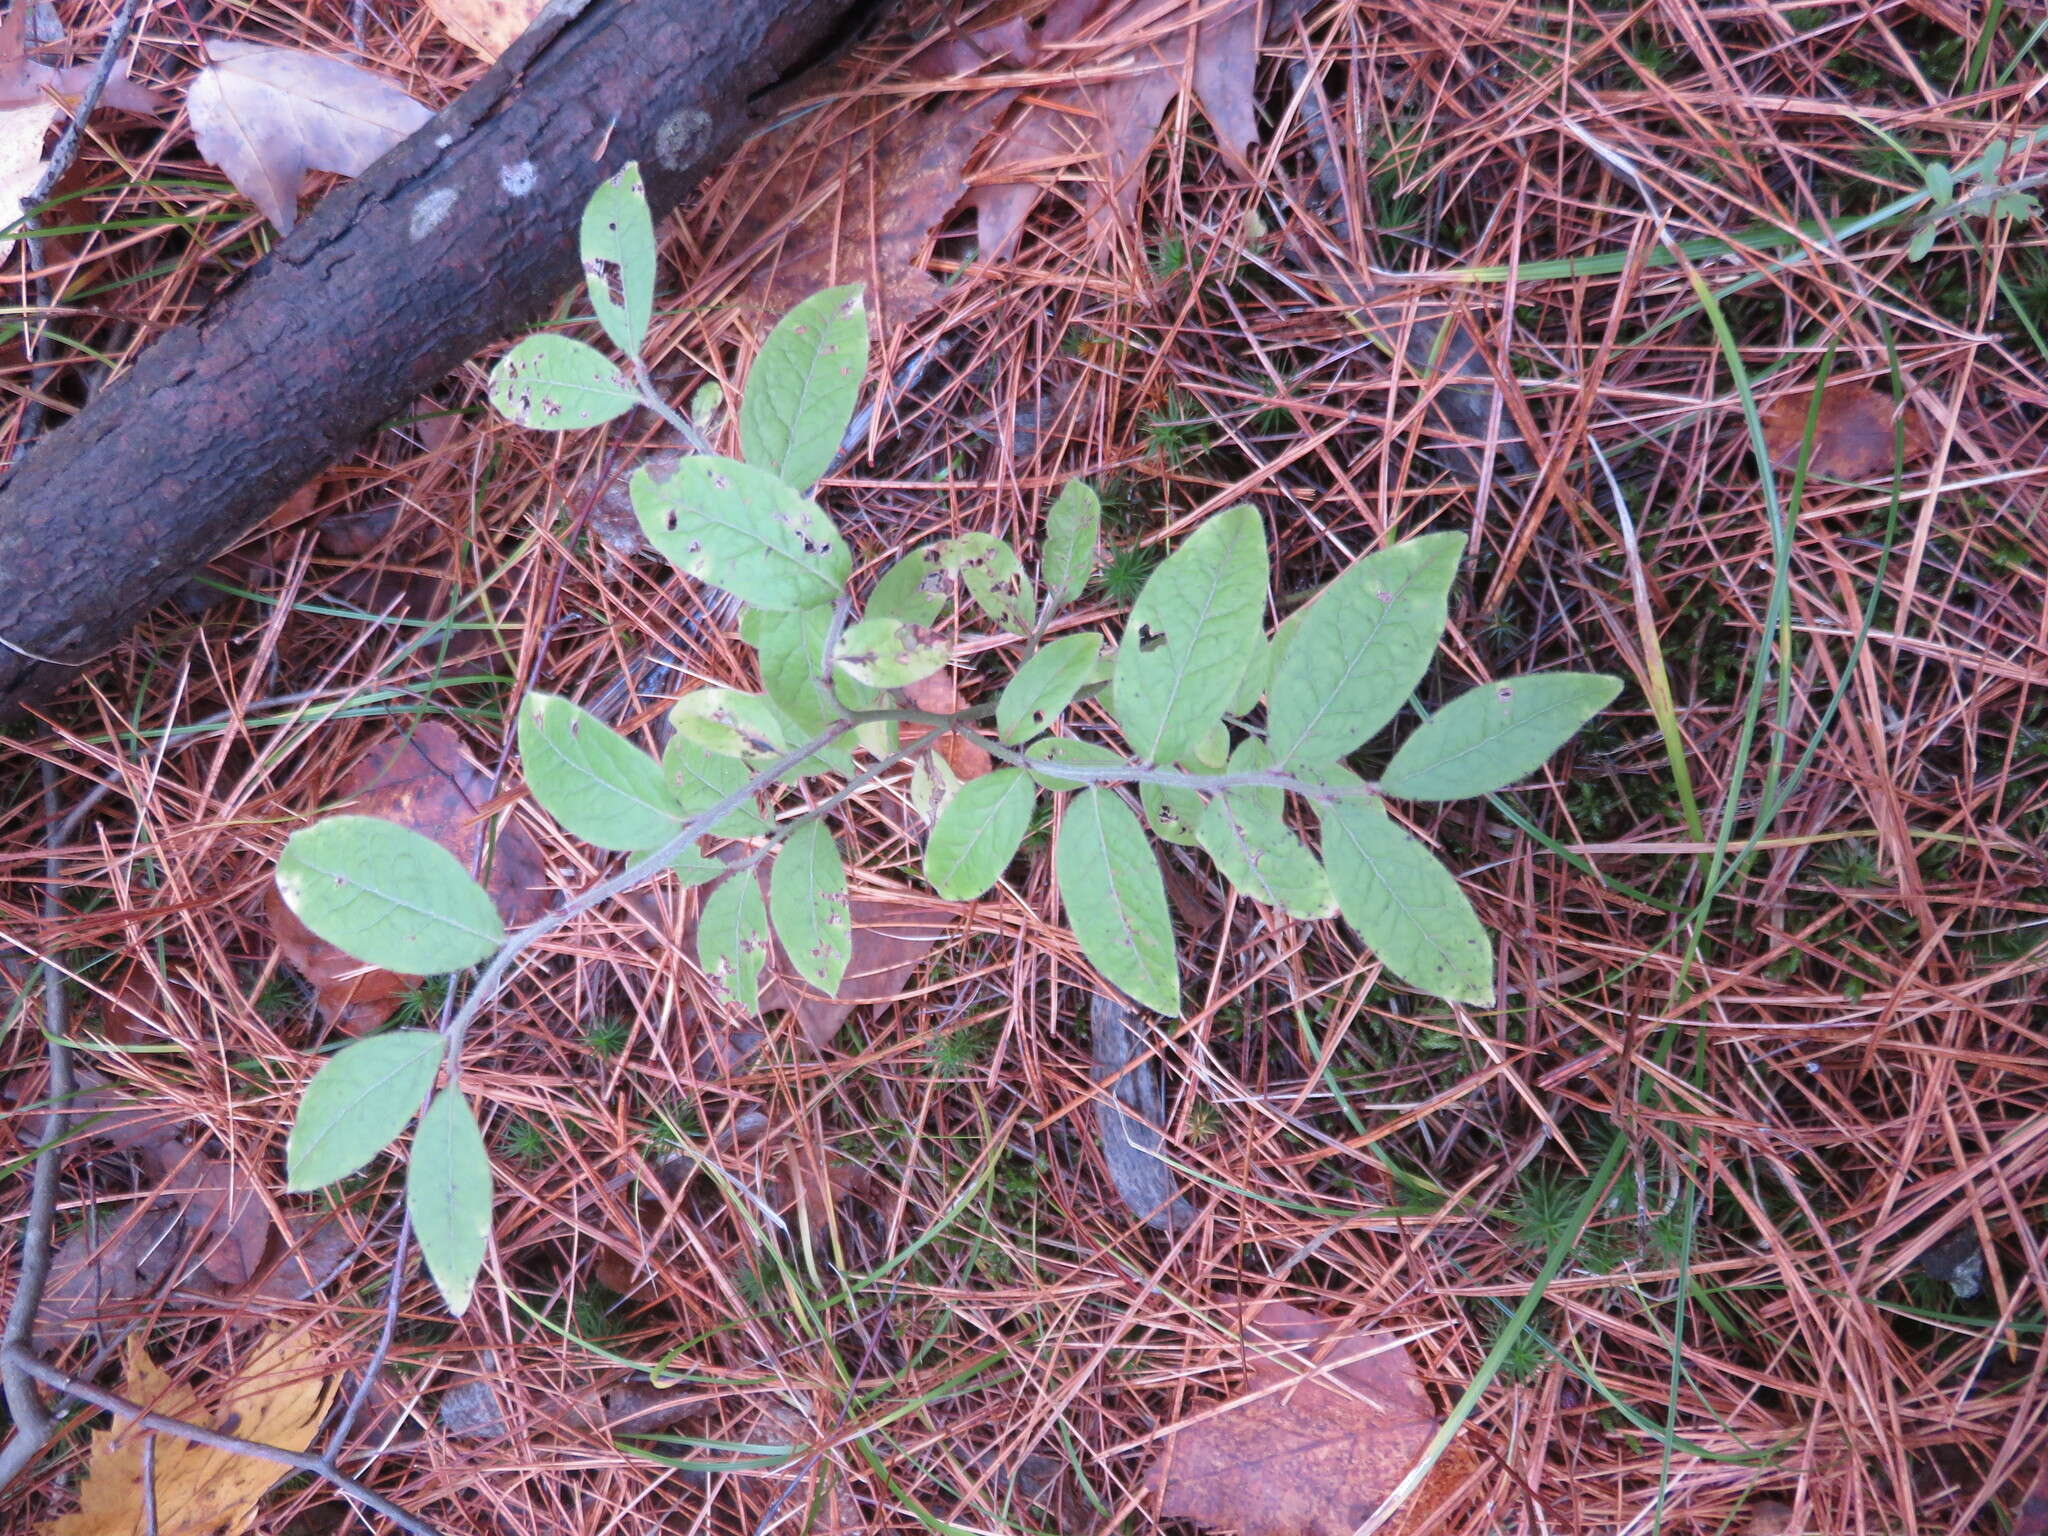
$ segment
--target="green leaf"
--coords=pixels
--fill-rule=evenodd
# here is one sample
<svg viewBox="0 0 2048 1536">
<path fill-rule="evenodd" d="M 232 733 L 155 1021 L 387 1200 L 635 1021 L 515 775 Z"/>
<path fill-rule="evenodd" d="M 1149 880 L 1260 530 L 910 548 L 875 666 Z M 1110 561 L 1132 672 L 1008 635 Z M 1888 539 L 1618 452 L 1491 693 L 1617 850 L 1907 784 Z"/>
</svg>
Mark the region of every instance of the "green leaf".
<svg viewBox="0 0 2048 1536">
<path fill-rule="evenodd" d="M 1276 651 L 1273 643 L 1261 638 L 1253 648 L 1253 655 L 1247 666 L 1228 711 L 1231 715 L 1242 717 L 1248 715 L 1255 709 L 1266 692 L 1271 679 Z"/>
<path fill-rule="evenodd" d="M 1044 645 L 1018 669 L 999 697 L 996 716 L 999 735 L 1005 742 L 1019 742 L 1048 730 L 1094 673 L 1102 646 L 1100 635 L 1085 633 L 1062 637 Z"/>
<path fill-rule="evenodd" d="M 788 611 L 750 609 L 741 619 L 740 636 L 757 650 L 763 690 L 801 738 L 816 735 L 837 715 L 834 700 L 824 692 L 824 645 L 832 625 L 832 608 L 820 606 Z"/>
<path fill-rule="evenodd" d="M 1164 786 L 1151 783 L 1140 783 L 1139 792 L 1147 826 L 1156 836 L 1175 845 L 1193 847 L 1200 846 L 1197 830 L 1206 812 L 1206 804 L 1200 792 L 1183 786 Z"/>
<path fill-rule="evenodd" d="M 796 490 L 807 490 L 828 470 L 852 418 L 867 366 L 869 337 L 860 284 L 821 291 L 795 305 L 774 327 L 749 370 L 739 418 L 742 452 L 748 463 L 774 474 Z"/>
<path fill-rule="evenodd" d="M 1620 680 L 1599 674 L 1544 673 L 1498 680 L 1474 688 L 1450 702 L 1405 739 L 1380 780 L 1383 793 L 1396 798 L 1435 801 L 1483 795 L 1505 787 L 1532 773 L 1587 720 L 1618 696 Z"/>
<path fill-rule="evenodd" d="M 1030 776 L 1017 769 L 1000 769 L 966 783 L 945 803 L 927 842 L 922 865 L 925 878 L 941 896 L 951 900 L 974 900 L 983 895 L 997 882 L 1014 857 L 1031 823 L 1037 790 Z"/>
<path fill-rule="evenodd" d="M 1077 766 L 1129 768 L 1129 759 L 1097 743 L 1067 737 L 1050 737 L 1032 744 L 1028 755 L 1033 764 L 1047 761 L 1071 763 Z M 1033 767 L 1028 770 L 1040 785 L 1050 790 L 1065 791 L 1088 788 L 1091 781 L 1065 778 L 1049 768 Z"/>
<path fill-rule="evenodd" d="M 1152 574 L 1133 607 L 1118 651 L 1112 687 L 1113 710 L 1133 751 L 1148 763 L 1168 763 L 1185 755 L 1227 710 L 1261 637 L 1268 573 L 1263 524 L 1249 505 L 1233 508 L 1207 520 Z"/>
<path fill-rule="evenodd" d="M 1493 961 L 1491 941 L 1456 880 L 1421 843 L 1395 824 L 1378 798 L 1358 798 L 1318 804 L 1324 865 L 1340 911 L 1389 971 L 1412 987 L 1446 1000 L 1484 1006 L 1493 1002 Z M 1340 769 L 1324 769 L 1330 782 L 1360 788 L 1359 780 Z"/>
<path fill-rule="evenodd" d="M 835 665 L 859 682 L 878 688 L 905 687 L 937 672 L 950 660 L 951 648 L 948 638 L 938 630 L 907 624 L 893 617 L 866 618 L 843 631 L 834 659 Z"/>
<path fill-rule="evenodd" d="M 1304 612 L 1285 650 L 1276 656 L 1268 691 L 1267 738 L 1275 763 L 1335 761 L 1358 748 L 1392 719 L 1426 672 L 1446 623 L 1448 595 L 1466 540 L 1452 532 L 1411 539 L 1361 559 L 1327 587 Z"/>
<path fill-rule="evenodd" d="M 1285 822 L 1283 793 L 1275 786 L 1231 786 L 1213 797 L 1197 826 L 1197 839 L 1233 887 L 1244 896 L 1302 918 L 1320 919 L 1337 910 L 1331 886 L 1320 863 Z M 1228 766 L 1231 772 L 1258 772 L 1271 767 L 1270 750 L 1261 742 L 1246 740 L 1232 755 Z"/>
<path fill-rule="evenodd" d="M 1929 218 L 1918 224 L 1909 238 L 1906 252 L 1908 260 L 1916 263 L 1924 259 L 1931 251 L 1941 231 L 1941 221 L 1936 218 Z"/>
<path fill-rule="evenodd" d="M 493 1178 L 488 1152 L 470 1106 L 459 1091 L 444 1089 L 433 1098 L 415 1132 L 407 1163 L 406 1205 L 425 1264 L 452 1315 L 460 1317 L 466 1310 L 486 1254 L 493 1204 Z"/>
<path fill-rule="evenodd" d="M 684 457 L 669 478 L 659 481 L 644 466 L 633 475 L 629 490 L 644 535 L 681 572 L 717 586 L 759 609 L 782 610 L 832 602 L 844 588 L 851 566 L 848 550 L 822 509 L 768 471 L 718 456 Z"/>
<path fill-rule="evenodd" d="M 783 717 L 764 696 L 720 687 L 706 687 L 684 694 L 670 710 L 669 720 L 677 735 L 706 751 L 758 765 L 777 760 L 798 744 L 788 739 Z"/>
<path fill-rule="evenodd" d="M 805 981 L 827 996 L 836 994 L 851 956 L 851 925 L 843 860 L 829 829 L 822 819 L 813 819 L 789 834 L 777 853 L 770 876 L 769 914 L 786 956 Z"/>
<path fill-rule="evenodd" d="M 460 970 L 485 960 L 504 943 L 504 928 L 492 900 L 452 853 L 424 835 L 381 818 L 339 814 L 292 834 L 280 856 L 275 880 L 288 908 L 316 935 L 356 959 L 401 974 L 431 975 Z"/>
<path fill-rule="evenodd" d="M 943 568 L 958 578 L 993 624 L 1018 635 L 1029 634 L 1035 626 L 1036 606 L 1031 583 L 1016 552 L 1008 543 L 985 533 L 969 532 L 941 544 Z"/>
<path fill-rule="evenodd" d="M 390 1144 L 421 1109 L 442 1062 L 443 1039 L 432 1031 L 402 1030 L 356 1040 L 327 1061 L 307 1086 L 286 1144 L 287 1189 L 294 1193 L 317 1189 L 356 1172 Z"/>
<path fill-rule="evenodd" d="M 518 714 L 517 737 L 528 785 L 538 802 L 570 833 L 603 849 L 641 852 L 662 845 L 679 830 L 683 820 L 661 765 L 595 716 L 565 698 L 534 691 L 523 701 Z"/>
<path fill-rule="evenodd" d="M 706 811 L 741 789 L 752 779 L 752 771 L 734 756 L 716 754 L 678 733 L 672 736 L 664 749 L 663 764 L 673 796 L 686 819 Z M 744 838 L 765 834 L 767 825 L 750 799 L 709 828 L 710 835 L 733 838 Z"/>
<path fill-rule="evenodd" d="M 1101 514 L 1099 497 L 1089 485 L 1079 479 L 1068 483 L 1047 513 L 1045 534 L 1042 542 L 1040 565 L 1041 581 L 1047 592 L 1049 609 L 1083 592 L 1093 575 L 1100 532 Z"/>
<path fill-rule="evenodd" d="M 760 978 L 771 952 L 768 911 L 755 873 L 749 868 L 729 876 L 706 895 L 699 916 L 697 949 L 700 968 L 718 993 L 732 1006 L 749 1016 L 759 1014 Z"/>
<path fill-rule="evenodd" d="M 677 856 L 669 865 L 670 870 L 676 877 L 680 885 L 686 888 L 708 883 L 727 873 L 731 866 L 721 859 L 710 857 L 696 848 L 689 848 Z"/>
<path fill-rule="evenodd" d="M 933 625 L 946 608 L 952 583 L 944 568 L 945 545 L 936 543 L 917 549 L 895 561 L 872 588 L 864 614 L 866 618 L 893 617 L 908 623 L 923 626 Z"/>
<path fill-rule="evenodd" d="M 530 428 L 555 431 L 587 428 L 607 422 L 642 403 L 637 390 L 618 367 L 591 346 L 556 333 L 540 333 L 521 340 L 493 367 L 488 396 L 494 408 L 511 421 Z"/>
<path fill-rule="evenodd" d="M 585 207 L 580 229 L 580 258 L 593 311 L 612 343 L 629 356 L 637 356 L 643 348 L 651 322 L 657 262 L 654 231 L 637 162 L 630 162 L 598 187 Z"/>
<path fill-rule="evenodd" d="M 1095 787 L 1073 796 L 1062 817 L 1055 848 L 1057 881 L 1068 921 L 1088 958 L 1105 978 L 1143 1006 L 1170 1017 L 1180 1015 L 1180 998 L 1175 942 L 1159 866 L 1138 819 L 1114 791 Z"/>
</svg>

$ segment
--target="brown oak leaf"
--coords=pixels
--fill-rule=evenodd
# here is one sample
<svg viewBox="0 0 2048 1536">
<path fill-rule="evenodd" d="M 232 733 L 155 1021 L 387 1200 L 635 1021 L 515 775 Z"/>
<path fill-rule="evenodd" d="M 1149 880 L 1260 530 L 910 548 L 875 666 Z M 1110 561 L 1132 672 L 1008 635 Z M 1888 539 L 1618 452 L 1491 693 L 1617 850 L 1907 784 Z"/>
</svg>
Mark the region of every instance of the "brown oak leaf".
<svg viewBox="0 0 2048 1536">
<path fill-rule="evenodd" d="M 1831 384 L 1823 390 L 1814 424 L 1809 474 L 1839 481 L 1863 481 L 1890 474 L 1895 461 L 1895 432 L 1902 422 L 1904 462 L 1910 463 L 1928 453 L 1931 445 L 1925 421 L 1912 407 L 1862 383 Z M 1805 444 L 1809 414 L 1813 414 L 1814 390 L 1806 389 L 1771 400 L 1762 413 L 1764 438 L 1773 463 L 1784 470 L 1796 467 Z"/>
<path fill-rule="evenodd" d="M 1439 1425 L 1405 1345 L 1395 1334 L 1344 1327 L 1277 1300 L 1260 1306 L 1247 1322 L 1244 1343 L 1250 1374 L 1234 1399 L 1199 1410 L 1190 1423 L 1167 1433 L 1146 1484 L 1162 1515 L 1248 1536 L 1350 1536 L 1411 1471 Z M 1455 1442 L 1388 1530 L 1398 1533 L 1435 1508 L 1467 1475 L 1468 1465 Z"/>
</svg>

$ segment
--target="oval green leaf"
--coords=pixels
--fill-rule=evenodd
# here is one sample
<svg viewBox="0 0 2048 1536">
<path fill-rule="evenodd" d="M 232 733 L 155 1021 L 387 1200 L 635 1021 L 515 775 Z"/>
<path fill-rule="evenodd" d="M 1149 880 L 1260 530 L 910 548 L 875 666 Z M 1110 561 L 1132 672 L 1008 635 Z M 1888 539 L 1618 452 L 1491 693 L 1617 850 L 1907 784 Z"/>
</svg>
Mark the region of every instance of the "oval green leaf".
<svg viewBox="0 0 2048 1536">
<path fill-rule="evenodd" d="M 1324 866 L 1341 914 L 1394 976 L 1421 991 L 1445 1000 L 1483 1006 L 1494 1001 L 1492 943 L 1454 876 L 1419 841 L 1395 824 L 1378 798 L 1349 798 L 1317 805 Z M 1324 770 L 1330 781 L 1361 789 L 1358 779 L 1340 770 Z"/>
<path fill-rule="evenodd" d="M 1099 497 L 1087 483 L 1077 480 L 1068 483 L 1047 513 L 1046 528 L 1041 548 L 1040 571 L 1049 609 L 1080 594 L 1093 576 L 1100 534 L 1101 514 Z"/>
<path fill-rule="evenodd" d="M 768 897 L 770 917 L 787 959 L 807 983 L 829 997 L 836 993 L 851 957 L 851 926 L 843 859 L 827 825 L 820 818 L 801 825 L 785 839 L 774 859 Z"/>
<path fill-rule="evenodd" d="M 706 687 L 684 694 L 671 709 L 668 719 L 678 736 L 709 752 L 757 764 L 775 761 L 798 744 L 789 740 L 782 715 L 765 696 L 719 687 Z"/>
<path fill-rule="evenodd" d="M 1058 885 L 1067 918 L 1085 954 L 1105 978 L 1143 1006 L 1163 1015 L 1179 1016 L 1180 998 L 1175 944 L 1160 867 L 1138 819 L 1114 791 L 1098 788 L 1079 792 L 1066 806 L 1056 841 L 1055 856 Z"/>
<path fill-rule="evenodd" d="M 444 1090 L 437 1094 L 421 1118 L 411 1145 L 406 1184 L 407 1207 L 425 1264 L 452 1315 L 465 1313 L 486 1254 L 493 1204 L 493 1179 L 488 1152 L 470 1106 L 459 1091 Z"/>
<path fill-rule="evenodd" d="M 1101 637 L 1092 633 L 1070 635 L 1048 642 L 1020 667 L 999 697 L 996 716 L 999 735 L 1005 742 L 1019 742 L 1047 731 L 1093 676 L 1101 653 Z"/>
<path fill-rule="evenodd" d="M 305 1089 L 286 1146 L 287 1189 L 293 1193 L 317 1189 L 356 1172 L 390 1144 L 422 1109 L 442 1061 L 443 1039 L 432 1031 L 400 1030 L 355 1041 L 326 1062 Z"/>
<path fill-rule="evenodd" d="M 832 609 L 823 605 L 785 611 L 750 609 L 741 620 L 741 636 L 756 649 L 763 690 L 800 737 L 816 736 L 837 714 L 834 701 L 824 693 L 824 646 L 832 626 Z"/>
<path fill-rule="evenodd" d="M 1111 692 L 1114 713 L 1133 751 L 1147 762 L 1166 763 L 1185 757 L 1227 710 L 1259 644 L 1269 578 L 1263 523 L 1248 504 L 1220 513 L 1205 522 L 1152 574 L 1133 607 L 1118 650 Z"/>
<path fill-rule="evenodd" d="M 933 626 L 946 608 L 953 582 L 944 567 L 944 545 L 938 544 L 917 549 L 895 561 L 872 588 L 864 614 L 867 618 L 894 617 L 912 625 Z"/>
<path fill-rule="evenodd" d="M 781 610 L 832 602 L 844 587 L 852 565 L 846 546 L 822 509 L 769 471 L 719 456 L 684 457 L 667 479 L 658 479 L 645 467 L 635 471 L 629 491 L 644 536 L 679 571 L 724 589 L 757 608 Z"/>
<path fill-rule="evenodd" d="M 450 851 L 419 833 L 380 818 L 339 814 L 293 833 L 280 856 L 275 880 L 288 908 L 316 935 L 356 959 L 401 974 L 431 975 L 460 970 L 486 959 L 504 943 L 503 923 L 489 896 Z"/>
<path fill-rule="evenodd" d="M 1409 540 L 1358 560 L 1290 621 L 1292 636 L 1274 658 L 1268 690 L 1267 739 L 1276 762 L 1332 763 L 1353 751 L 1390 722 L 1426 672 L 1446 624 L 1448 596 L 1465 543 L 1464 535 L 1446 532 Z"/>
<path fill-rule="evenodd" d="M 738 420 L 743 454 L 747 462 L 773 474 L 798 491 L 808 490 L 829 468 L 853 416 L 868 361 L 869 333 L 860 284 L 823 290 L 796 304 L 774 327 L 749 370 Z"/>
<path fill-rule="evenodd" d="M 613 419 L 640 404 L 639 394 L 623 372 L 600 352 L 586 344 L 554 333 L 542 333 L 523 338 L 495 365 L 490 378 L 489 401 L 503 416 L 520 425 L 541 430 L 559 431 L 592 427 Z"/>
<path fill-rule="evenodd" d="M 518 709 L 518 745 L 529 787 L 538 802 L 570 833 L 601 848 L 617 851 L 642 851 L 658 847 L 677 833 L 684 819 L 660 764 L 593 715 L 564 697 L 531 692 Z"/>
<path fill-rule="evenodd" d="M 950 660 L 951 646 L 946 635 L 937 630 L 909 624 L 893 617 L 866 618 L 844 630 L 834 657 L 835 666 L 859 682 L 878 688 L 904 687 L 937 673 Z"/>
<path fill-rule="evenodd" d="M 1336 903 L 1328 878 L 1318 860 L 1255 789 L 1227 788 L 1212 800 L 1197 827 L 1197 839 L 1230 883 L 1242 896 L 1304 919 L 1319 919 L 1335 913 Z"/>
<path fill-rule="evenodd" d="M 1156 836 L 1175 845 L 1193 847 L 1200 846 L 1197 831 L 1206 812 L 1206 805 L 1201 793 L 1186 787 L 1141 783 L 1138 789 L 1147 827 Z"/>
<path fill-rule="evenodd" d="M 769 918 L 758 878 L 752 869 L 744 869 L 726 878 L 705 896 L 698 921 L 697 952 L 701 971 L 724 1001 L 749 1017 L 758 1014 L 760 1005 L 760 979 L 771 953 Z"/>
<path fill-rule="evenodd" d="M 619 172 L 599 185 L 586 205 L 580 226 L 580 258 L 592 309 L 610 340 L 627 356 L 637 356 L 644 345 L 651 322 L 657 262 L 654 231 L 638 163 L 629 161 Z"/>
<path fill-rule="evenodd" d="M 1029 775 L 1017 769 L 1000 769 L 965 783 L 948 799 L 929 835 L 923 859 L 924 877 L 942 897 L 953 900 L 974 900 L 985 894 L 1003 875 L 1030 827 L 1037 789 Z"/>
<path fill-rule="evenodd" d="M 1619 679 L 1597 674 L 1545 673 L 1498 680 L 1472 689 L 1450 702 L 1405 739 L 1381 779 L 1382 791 L 1396 798 L 1436 801 L 1483 795 L 1503 788 L 1533 773 L 1584 723 L 1613 700 L 1622 688 Z"/>
</svg>

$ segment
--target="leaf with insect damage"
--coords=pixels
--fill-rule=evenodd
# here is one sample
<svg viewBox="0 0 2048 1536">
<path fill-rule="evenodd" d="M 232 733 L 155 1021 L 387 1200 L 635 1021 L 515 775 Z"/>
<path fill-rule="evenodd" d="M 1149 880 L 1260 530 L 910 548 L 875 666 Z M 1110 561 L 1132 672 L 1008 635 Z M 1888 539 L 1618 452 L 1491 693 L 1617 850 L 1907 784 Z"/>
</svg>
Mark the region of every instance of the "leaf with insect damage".
<svg viewBox="0 0 2048 1536">
<path fill-rule="evenodd" d="M 772 950 L 769 914 L 760 884 L 751 870 L 724 879 L 706 895 L 697 920 L 697 961 L 706 978 L 729 1005 L 750 1016 L 760 1012 L 760 981 Z"/>
<path fill-rule="evenodd" d="M 684 821 L 661 765 L 595 716 L 566 698 L 534 691 L 520 704 L 516 736 L 528 786 L 537 801 L 570 833 L 601 848 L 617 851 L 644 851 L 658 847 L 675 835 Z"/>
<path fill-rule="evenodd" d="M 852 566 L 847 548 L 821 508 L 769 471 L 722 457 L 697 455 L 682 460 L 668 479 L 657 479 L 645 468 L 635 472 L 629 489 L 645 537 L 677 570 L 727 591 L 758 608 L 782 610 L 829 603 L 843 591 Z"/>
<path fill-rule="evenodd" d="M 829 469 L 854 413 L 868 358 L 868 329 L 861 285 L 855 284 L 820 291 L 794 306 L 773 328 L 748 372 L 739 418 L 743 456 L 748 463 L 774 473 L 795 490 L 806 491 Z"/>
<path fill-rule="evenodd" d="M 774 859 L 768 894 L 769 914 L 783 953 L 805 982 L 829 996 L 837 989 L 851 957 L 852 945 L 844 861 L 829 828 L 820 818 L 799 826 L 785 838 Z"/>
<path fill-rule="evenodd" d="M 280 231 L 290 232 L 296 218 L 298 196 L 308 169 L 358 177 L 388 150 L 431 120 L 433 113 L 389 81 L 356 66 L 319 54 L 236 40 L 217 40 L 205 44 L 206 63 L 188 86 L 187 108 L 199 154 L 220 168 Z M 453 209 L 458 194 L 452 188 L 422 193 L 411 218 L 415 239 L 423 238 Z"/>
<path fill-rule="evenodd" d="M 754 774 L 737 756 L 715 753 L 677 731 L 664 748 L 662 764 L 676 802 L 687 817 L 696 817 L 741 792 Z M 741 798 L 733 809 L 708 829 L 708 835 L 733 838 L 746 838 L 766 833 L 767 827 L 751 796 Z"/>
<path fill-rule="evenodd" d="M 859 682 L 878 688 L 903 688 L 922 681 L 943 670 L 950 658 L 951 646 L 943 632 L 886 618 L 868 618 L 845 629 L 833 659 L 836 667 Z"/>
<path fill-rule="evenodd" d="M 706 687 L 685 694 L 670 710 L 669 721 L 678 736 L 711 753 L 734 758 L 758 767 L 780 758 L 798 744 L 789 740 L 785 719 L 766 696 L 719 687 Z"/>
<path fill-rule="evenodd" d="M 453 1316 L 465 1313 L 486 1254 L 493 1203 L 493 1180 L 489 1155 L 471 1108 L 461 1092 L 446 1088 L 437 1094 L 420 1119 L 408 1154 L 406 1205 L 428 1271 Z"/>
<path fill-rule="evenodd" d="M 1436 801 L 1483 795 L 1502 789 L 1536 771 L 1571 735 L 1619 694 L 1620 680 L 1599 674 L 1542 673 L 1481 684 L 1451 701 L 1406 738 L 1381 777 L 1380 788 L 1394 798 Z"/>
<path fill-rule="evenodd" d="M 488 394 L 493 407 L 512 422 L 537 430 L 562 431 L 598 426 L 639 405 L 640 395 L 621 369 L 590 345 L 553 333 L 541 333 L 521 339 L 492 369 Z"/>
<path fill-rule="evenodd" d="M 1136 816 L 1114 790 L 1093 787 L 1074 796 L 1064 810 L 1055 846 L 1057 881 L 1068 921 L 1088 958 L 1106 978 L 1143 1006 L 1172 1017 L 1180 1014 L 1180 994 L 1174 936 L 1158 861 Z"/>
<path fill-rule="evenodd" d="M 1438 1428 L 1411 1354 L 1399 1335 L 1338 1325 L 1283 1302 L 1266 1302 L 1253 1311 L 1231 1362 L 1248 1364 L 1249 1374 L 1232 1398 L 1196 1406 L 1188 1424 L 1168 1429 L 1145 1483 L 1161 1517 L 1248 1536 L 1350 1536 L 1407 1477 Z M 1403 1509 L 1398 1529 L 1421 1528 L 1471 1470 L 1468 1456 L 1453 1441 L 1453 1452 L 1440 1461 Z"/>
<path fill-rule="evenodd" d="M 1153 572 L 1134 604 L 1117 653 L 1111 692 L 1113 711 L 1133 751 L 1147 762 L 1168 763 L 1186 755 L 1220 721 L 1260 643 L 1269 576 L 1263 524 L 1255 508 L 1244 504 L 1207 519 Z"/>
<path fill-rule="evenodd" d="M 993 624 L 1014 634 L 1029 634 L 1035 625 L 1036 605 L 1032 585 L 1014 548 L 1004 541 L 982 532 L 972 532 L 954 537 L 939 546 L 942 569 L 959 580 Z"/>
<path fill-rule="evenodd" d="M 580 227 L 580 259 L 593 312 L 613 344 L 628 357 L 637 356 L 643 348 L 651 323 L 657 259 L 654 230 L 638 162 L 628 162 L 620 171 L 600 184 L 586 205 Z"/>
<path fill-rule="evenodd" d="M 1041 547 L 1040 576 L 1047 593 L 1047 606 L 1049 611 L 1080 595 L 1094 575 L 1101 522 L 1100 498 L 1084 480 L 1069 481 L 1047 513 L 1046 528 Z"/>
<path fill-rule="evenodd" d="M 442 1036 L 427 1030 L 398 1030 L 352 1042 L 328 1061 L 305 1088 L 287 1143 L 287 1188 L 295 1193 L 320 1188 L 359 1170 L 391 1143 L 420 1111 L 444 1058 Z"/>
</svg>

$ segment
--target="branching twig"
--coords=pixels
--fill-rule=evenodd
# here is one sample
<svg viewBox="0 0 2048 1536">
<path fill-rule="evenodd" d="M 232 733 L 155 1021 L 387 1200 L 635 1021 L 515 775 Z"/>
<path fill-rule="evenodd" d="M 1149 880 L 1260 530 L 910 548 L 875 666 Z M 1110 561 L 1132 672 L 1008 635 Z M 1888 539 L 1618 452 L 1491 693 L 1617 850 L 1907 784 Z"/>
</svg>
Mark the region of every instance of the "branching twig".
<svg viewBox="0 0 2048 1536">
<path fill-rule="evenodd" d="M 239 1438 L 149 1411 L 128 1400 L 71 1376 L 37 1358 L 31 1351 L 10 1345 L 0 1355 L 0 1361 L 12 1370 L 23 1372 L 69 1395 L 136 1422 L 141 1428 L 172 1434 L 209 1448 L 254 1457 L 319 1477 L 347 1497 L 387 1519 L 412 1536 L 441 1536 L 435 1528 L 340 1472 L 323 1457 Z"/>
</svg>

